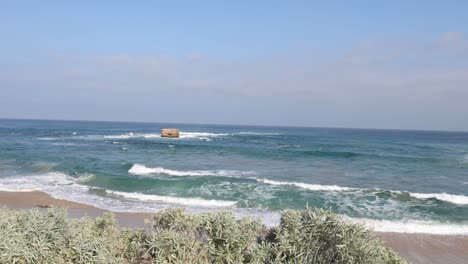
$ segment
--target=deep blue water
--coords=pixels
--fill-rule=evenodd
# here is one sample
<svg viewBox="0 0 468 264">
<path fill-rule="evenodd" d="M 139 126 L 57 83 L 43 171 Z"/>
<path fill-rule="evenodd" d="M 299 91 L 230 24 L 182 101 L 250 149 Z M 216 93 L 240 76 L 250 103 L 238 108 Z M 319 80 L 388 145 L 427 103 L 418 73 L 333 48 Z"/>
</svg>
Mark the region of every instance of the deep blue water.
<svg viewBox="0 0 468 264">
<path fill-rule="evenodd" d="M 307 205 L 330 209 L 346 217 L 364 222 L 378 230 L 388 231 L 468 234 L 468 133 L 419 131 L 238 126 L 109 122 L 0 120 L 0 190 L 41 190 L 57 197 L 91 204 L 116 211 L 152 211 L 171 206 L 182 206 L 191 211 L 230 209 L 241 215 L 247 214 L 261 218 L 267 223 L 278 222 L 278 212 L 288 208 L 302 208 Z M 181 139 L 160 138 L 160 130 L 166 127 L 175 127 L 181 130 Z"/>
</svg>

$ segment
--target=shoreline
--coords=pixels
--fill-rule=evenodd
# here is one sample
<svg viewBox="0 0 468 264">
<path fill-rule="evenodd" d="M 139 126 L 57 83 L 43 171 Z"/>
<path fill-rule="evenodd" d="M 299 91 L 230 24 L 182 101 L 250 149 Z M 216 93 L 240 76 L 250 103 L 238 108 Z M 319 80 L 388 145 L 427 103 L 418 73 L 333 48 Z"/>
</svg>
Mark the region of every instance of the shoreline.
<svg viewBox="0 0 468 264">
<path fill-rule="evenodd" d="M 380 238 L 386 246 L 392 249 L 402 257 L 413 263 L 464 263 L 468 257 L 468 236 L 448 235 L 440 235 L 416 233 L 375 232 L 376 236 Z M 22 192 L 10 192 L 0 191 L 0 206 L 5 206 L 11 209 L 23 210 L 37 208 L 41 210 L 53 207 L 66 208 L 70 218 L 80 218 L 85 216 L 96 217 L 101 215 L 106 212 L 112 212 L 121 226 L 135 228 L 149 228 L 145 223 L 145 219 L 150 219 L 153 214 L 142 212 L 114 212 L 107 210 L 98 208 L 91 205 L 54 198 L 48 194 L 40 191 Z"/>
<path fill-rule="evenodd" d="M 144 212 L 115 212 L 95 207 L 91 205 L 55 198 L 48 194 L 40 191 L 16 192 L 10 192 L 0 191 L 0 206 L 5 206 L 11 209 L 25 210 L 36 208 L 40 210 L 45 210 L 54 207 L 67 209 L 68 216 L 72 218 L 79 218 L 87 216 L 92 217 L 101 216 L 103 213 L 110 212 L 114 214 L 119 224 L 124 227 L 139 228 L 145 228 L 145 219 L 150 219 L 153 214 Z"/>
</svg>

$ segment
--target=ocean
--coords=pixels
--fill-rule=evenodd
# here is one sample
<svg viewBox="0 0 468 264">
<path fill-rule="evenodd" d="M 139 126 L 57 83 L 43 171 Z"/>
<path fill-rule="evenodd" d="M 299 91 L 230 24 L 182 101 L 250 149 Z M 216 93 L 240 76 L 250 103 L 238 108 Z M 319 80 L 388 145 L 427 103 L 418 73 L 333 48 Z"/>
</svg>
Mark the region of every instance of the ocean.
<svg viewBox="0 0 468 264">
<path fill-rule="evenodd" d="M 39 190 L 58 198 L 79 202 L 114 211 L 154 212 L 167 207 L 185 207 L 188 212 L 231 210 L 241 217 L 247 215 L 260 219 L 267 225 L 278 224 L 282 210 L 315 207 L 331 210 L 354 222 L 359 222 L 382 232 L 411 232 L 441 234 L 468 234 L 468 133 L 454 132 L 352 129 L 183 124 L 108 122 L 15 120 L 0 119 L 0 191 L 24 191 Z M 167 127 L 180 129 L 181 135 L 179 139 L 160 138 L 160 130 Z"/>
</svg>

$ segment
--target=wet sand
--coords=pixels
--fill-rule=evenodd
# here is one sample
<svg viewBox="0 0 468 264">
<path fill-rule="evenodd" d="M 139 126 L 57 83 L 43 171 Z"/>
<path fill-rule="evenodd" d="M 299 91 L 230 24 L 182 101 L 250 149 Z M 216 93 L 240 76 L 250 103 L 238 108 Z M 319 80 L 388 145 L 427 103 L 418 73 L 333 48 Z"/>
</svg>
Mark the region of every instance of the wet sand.
<svg viewBox="0 0 468 264">
<path fill-rule="evenodd" d="M 385 245 L 394 250 L 402 257 L 406 259 L 411 263 L 420 264 L 438 263 L 445 264 L 463 264 L 468 263 L 468 236 L 452 236 L 421 234 L 391 233 L 379 233 L 378 231 L 377 236 L 382 239 Z M 4 205 L 13 209 L 20 209 L 41 208 L 41 210 L 45 210 L 50 207 L 60 207 L 67 208 L 69 217 L 76 218 L 87 216 L 94 217 L 99 216 L 108 211 L 89 205 L 54 198 L 45 193 L 35 191 L 33 192 L 0 192 L 0 205 Z M 150 219 L 152 214 L 148 213 L 144 213 L 114 212 L 118 221 L 121 226 L 137 228 L 149 228 L 145 223 L 145 219 Z"/>
</svg>

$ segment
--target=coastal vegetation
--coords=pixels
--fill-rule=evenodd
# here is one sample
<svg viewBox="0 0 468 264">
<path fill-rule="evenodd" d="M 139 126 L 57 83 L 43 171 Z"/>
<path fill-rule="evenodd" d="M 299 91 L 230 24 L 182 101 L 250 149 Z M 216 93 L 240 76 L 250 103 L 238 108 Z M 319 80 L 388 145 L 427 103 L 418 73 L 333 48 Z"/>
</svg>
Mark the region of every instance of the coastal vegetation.
<svg viewBox="0 0 468 264">
<path fill-rule="evenodd" d="M 65 209 L 50 209 L 46 211 L 32 210 L 23 211 L 0 208 L 0 263 L 231 263 L 396 263 L 406 263 L 393 252 L 382 245 L 381 241 L 374 236 L 373 232 L 360 225 L 348 223 L 332 212 L 308 208 L 301 210 L 287 210 L 282 213 L 280 225 L 272 228 L 267 228 L 257 221 L 247 218 L 237 218 L 229 211 L 204 213 L 198 215 L 186 213 L 183 209 L 169 209 L 158 212 L 148 222 L 148 229 L 121 228 L 112 213 L 105 213 L 102 217 L 74 219 L 68 217 Z"/>
</svg>

